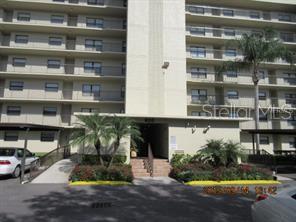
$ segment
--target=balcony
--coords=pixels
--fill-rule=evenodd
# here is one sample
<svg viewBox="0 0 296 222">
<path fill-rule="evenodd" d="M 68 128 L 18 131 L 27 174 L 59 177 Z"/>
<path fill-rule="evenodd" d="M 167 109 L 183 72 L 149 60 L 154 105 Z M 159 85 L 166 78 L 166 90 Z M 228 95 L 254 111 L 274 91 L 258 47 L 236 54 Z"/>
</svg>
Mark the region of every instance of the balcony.
<svg viewBox="0 0 296 222">
<path fill-rule="evenodd" d="M 235 28 L 236 27 L 230 28 L 217 28 L 202 26 L 189 26 L 189 24 L 186 28 L 187 42 L 193 43 L 206 44 L 224 45 L 227 41 L 228 40 L 241 38 L 244 34 L 248 34 L 248 35 L 262 32 L 262 30 L 239 29 Z M 283 42 L 285 44 L 288 46 L 296 46 L 296 33 L 288 32 L 278 32 L 278 36 Z"/>
<path fill-rule="evenodd" d="M 43 116 L 42 114 L 38 115 L 26 114 L 21 114 L 17 116 L 11 116 L 6 114 L 2 114 L 1 117 L 1 122 L 4 123 L 20 123 L 35 124 L 37 123 L 41 125 L 56 126 L 64 126 L 62 127 L 70 126 L 71 124 L 71 115 L 58 115 L 58 114 L 55 116 Z"/>
<path fill-rule="evenodd" d="M 235 26 L 261 28 L 272 25 L 275 28 L 281 28 L 279 29 L 288 28 L 292 28 L 296 22 L 296 18 L 295 14 L 287 13 L 283 13 L 264 11 L 253 11 L 240 9 L 228 8 L 215 7 L 195 5 L 191 5 L 187 4 L 186 7 L 186 18 L 187 22 L 211 23 L 217 25 L 222 25 L 226 24 L 229 26 Z"/>
<path fill-rule="evenodd" d="M 197 60 L 199 64 L 216 65 L 221 65 L 222 62 L 239 60 L 243 59 L 243 56 L 241 52 L 232 49 L 230 50 L 231 51 L 222 49 L 206 48 L 205 46 L 195 45 L 194 45 L 187 46 L 186 52 L 187 54 L 187 61 L 194 64 Z M 263 63 L 271 68 L 286 68 L 290 66 L 290 64 L 282 59 L 276 59 L 278 60 Z"/>
<path fill-rule="evenodd" d="M 48 68 L 46 63 L 38 63 L 33 65 L 27 65 L 24 67 L 17 67 L 10 65 L 0 65 L 0 74 L 10 76 L 15 75 L 23 78 L 27 76 L 28 77 L 35 76 L 39 78 L 45 77 L 43 78 L 64 79 L 96 79 L 100 78 L 111 79 L 125 78 L 126 71 L 125 67 L 119 66 L 108 66 L 102 65 L 101 67 L 90 69 L 92 70 L 87 70 L 82 66 L 77 65 L 73 64 L 61 64 L 59 68 L 57 69 Z"/>
<path fill-rule="evenodd" d="M 126 37 L 126 26 L 123 19 L 118 19 L 112 18 L 104 19 L 102 26 L 94 27 L 89 27 L 84 23 L 78 23 L 78 17 L 67 17 L 67 20 L 63 23 L 60 24 L 50 23 L 50 18 L 48 18 L 48 23 L 43 22 L 38 20 L 30 20 L 30 22 L 25 22 L 27 23 L 14 21 L 11 16 L 4 16 L 2 23 L 0 20 L 0 31 L 7 32 L 23 32 L 25 29 L 27 32 L 44 33 L 58 33 L 62 35 L 69 35 L 74 36 L 72 35 L 83 36 L 92 36 L 124 38 Z"/>
<path fill-rule="evenodd" d="M 59 57 L 68 57 L 91 58 L 103 58 L 120 59 L 124 59 L 126 52 L 125 47 L 123 43 L 111 42 L 102 42 L 102 46 L 98 47 L 87 48 L 82 45 L 76 45 L 75 41 L 68 40 L 70 41 L 66 41 L 66 44 L 61 46 L 49 45 L 46 47 L 41 45 L 37 43 L 23 44 L 18 44 L 10 45 L 10 42 L 3 41 L 0 47 L 1 50 L 0 54 L 5 55 L 18 54 L 35 55 Z"/>
<path fill-rule="evenodd" d="M 87 1 L 77 0 L 66 0 L 63 2 L 55 2 L 52 0 L 12 0 L 14 1 L 6 0 L 1 0 L 7 9 L 13 9 L 45 11 L 49 10 L 62 13 L 81 14 L 89 14 L 96 15 L 98 14 L 103 15 L 107 15 L 126 16 L 127 11 L 126 6 L 126 2 L 123 0 L 109 0 L 99 1 L 98 4 L 87 4 Z"/>
<path fill-rule="evenodd" d="M 190 96 L 189 94 L 188 99 L 188 105 L 211 105 L 233 107 L 244 107 L 253 108 L 254 106 L 254 97 L 250 96 L 236 96 L 231 97 L 220 95 L 208 95 Z M 261 108 L 267 108 L 272 106 L 275 107 L 284 107 L 287 109 L 295 109 L 296 107 L 296 98 L 294 99 L 290 99 L 289 104 L 284 98 L 280 97 L 267 97 L 264 99 L 259 99 L 259 104 Z"/>
<path fill-rule="evenodd" d="M 1 96 L 0 100 L 5 101 L 23 101 L 42 102 L 46 101 L 51 102 L 72 103 L 85 103 L 83 102 L 89 103 L 93 102 L 96 103 L 100 102 L 105 103 L 124 103 L 124 91 L 118 90 L 100 90 L 99 92 L 85 93 L 81 91 L 77 91 L 71 90 L 66 89 L 55 92 L 51 92 L 43 90 L 37 89 L 24 89 L 21 91 L 12 91 L 6 88 L 0 89 Z"/>
</svg>

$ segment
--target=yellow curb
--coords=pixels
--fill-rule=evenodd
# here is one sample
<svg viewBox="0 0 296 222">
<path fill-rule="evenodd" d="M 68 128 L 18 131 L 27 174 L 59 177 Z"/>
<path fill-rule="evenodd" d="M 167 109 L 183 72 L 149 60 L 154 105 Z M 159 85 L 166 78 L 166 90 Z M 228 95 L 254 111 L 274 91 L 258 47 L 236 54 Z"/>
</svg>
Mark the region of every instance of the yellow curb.
<svg viewBox="0 0 296 222">
<path fill-rule="evenodd" d="M 74 186 L 80 186 L 97 185 L 103 185 L 114 186 L 118 186 L 131 185 L 131 183 L 130 182 L 120 181 L 76 181 L 74 182 L 69 182 L 69 185 Z"/>
<path fill-rule="evenodd" d="M 278 181 L 268 180 L 235 180 L 231 181 L 192 181 L 184 183 L 187 185 L 194 186 L 206 186 L 223 185 L 263 185 L 276 184 L 280 184 L 282 183 Z"/>
</svg>

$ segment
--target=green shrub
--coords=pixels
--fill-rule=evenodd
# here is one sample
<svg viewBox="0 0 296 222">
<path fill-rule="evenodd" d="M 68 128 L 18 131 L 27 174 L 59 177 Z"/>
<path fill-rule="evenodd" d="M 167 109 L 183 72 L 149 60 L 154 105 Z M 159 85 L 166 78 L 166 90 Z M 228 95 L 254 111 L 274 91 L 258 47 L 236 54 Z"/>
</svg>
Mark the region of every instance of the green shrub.
<svg viewBox="0 0 296 222">
<path fill-rule="evenodd" d="M 70 176 L 70 180 L 74 182 L 77 181 L 96 181 L 100 180 L 117 181 L 123 181 L 132 182 L 133 178 L 131 167 L 130 165 L 116 164 L 109 168 L 109 169 L 103 166 L 93 165 L 79 165 L 75 167 Z"/>
<path fill-rule="evenodd" d="M 195 180 L 212 180 L 216 181 L 227 180 L 255 180 L 268 179 L 266 180 L 272 179 L 272 175 L 271 171 L 254 167 L 249 165 L 234 165 L 227 167 L 222 166 L 214 168 L 210 165 L 203 164 L 199 163 L 190 163 L 185 165 L 181 165 L 177 167 L 173 167 L 170 173 L 171 177 L 179 181 L 187 182 Z"/>
<path fill-rule="evenodd" d="M 82 155 L 82 160 L 81 165 L 100 165 L 99 157 L 96 155 Z M 114 158 L 113 163 L 116 164 L 124 164 L 126 161 L 126 156 L 120 155 L 116 155 Z M 109 161 L 110 161 L 111 157 L 110 155 L 102 155 L 103 160 L 106 165 Z"/>
</svg>

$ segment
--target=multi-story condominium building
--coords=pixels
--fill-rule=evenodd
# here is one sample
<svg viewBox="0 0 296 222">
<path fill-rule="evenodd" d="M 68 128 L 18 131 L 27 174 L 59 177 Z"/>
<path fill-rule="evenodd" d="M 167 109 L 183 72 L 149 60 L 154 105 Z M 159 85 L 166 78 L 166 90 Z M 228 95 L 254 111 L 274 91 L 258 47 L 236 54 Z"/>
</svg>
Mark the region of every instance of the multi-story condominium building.
<svg viewBox="0 0 296 222">
<path fill-rule="evenodd" d="M 69 142 L 69 136 L 75 125 L 77 114 L 98 112 L 104 114 L 114 114 L 133 118 L 138 122 L 145 140 L 140 155 L 145 155 L 146 144 L 150 143 L 155 156 L 169 158 L 175 153 L 194 153 L 204 145 L 208 139 L 229 139 L 240 142 L 248 149 L 252 149 L 252 136 L 254 132 L 254 90 L 250 70 L 216 72 L 217 68 L 225 61 L 242 57 L 241 52 L 234 48 L 228 48 L 226 42 L 230 39 L 238 38 L 244 33 L 259 33 L 266 27 L 271 27 L 278 32 L 284 44 L 292 51 L 296 51 L 296 3 L 287 1 L 223 0 L 160 0 L 156 1 L 140 0 L 0 0 L 0 81 L 1 125 L 9 129 L 0 131 L 0 146 L 23 146 L 25 132 L 21 129 L 26 124 L 31 124 L 35 130 L 28 132 L 28 149 L 38 152 L 47 152 Z M 275 120 L 271 114 L 265 115 L 271 106 L 293 112 L 296 104 L 296 73 L 286 61 L 280 60 L 267 62 L 261 67 L 260 94 L 260 105 L 263 111 L 260 117 L 260 138 L 261 148 L 271 153 L 277 150 L 295 150 L 296 138 L 295 132 L 296 116 L 292 114 L 288 118 Z M 122 152 L 129 156 L 130 142 L 127 140 L 122 142 Z"/>
</svg>

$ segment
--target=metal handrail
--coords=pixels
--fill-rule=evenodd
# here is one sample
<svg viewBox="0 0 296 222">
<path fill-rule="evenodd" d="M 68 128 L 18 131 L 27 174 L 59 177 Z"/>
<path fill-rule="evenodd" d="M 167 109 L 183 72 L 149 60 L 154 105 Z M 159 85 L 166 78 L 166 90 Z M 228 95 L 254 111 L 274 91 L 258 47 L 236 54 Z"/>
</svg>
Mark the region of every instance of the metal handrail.
<svg viewBox="0 0 296 222">
<path fill-rule="evenodd" d="M 151 147 L 151 146 L 152 145 L 148 144 L 148 156 L 147 161 L 148 159 L 148 165 L 149 169 L 148 169 L 150 173 L 150 177 L 151 175 L 153 178 L 154 171 L 154 158 L 153 153 Z"/>
<path fill-rule="evenodd" d="M 68 145 L 64 146 L 60 146 L 41 157 L 32 162 L 31 162 L 30 166 L 29 181 L 31 181 L 47 169 L 55 163 L 70 156 L 70 146 Z"/>
</svg>

